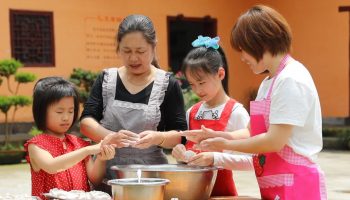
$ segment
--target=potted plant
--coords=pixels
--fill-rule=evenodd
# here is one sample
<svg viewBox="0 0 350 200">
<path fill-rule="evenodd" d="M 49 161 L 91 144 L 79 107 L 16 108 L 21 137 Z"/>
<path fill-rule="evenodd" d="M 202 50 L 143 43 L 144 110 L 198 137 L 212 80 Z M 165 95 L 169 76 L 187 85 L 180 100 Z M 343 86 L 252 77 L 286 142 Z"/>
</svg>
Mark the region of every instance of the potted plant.
<svg viewBox="0 0 350 200">
<path fill-rule="evenodd" d="M 4 124 L 5 128 L 4 135 L 4 145 L 1 146 L 0 151 L 0 164 L 7 164 L 15 162 L 20 162 L 23 157 L 23 149 L 22 144 L 13 142 L 11 138 L 13 132 L 12 127 L 15 121 L 15 117 L 17 110 L 21 107 L 27 106 L 31 104 L 31 97 L 26 96 L 18 95 L 19 87 L 22 84 L 32 82 L 36 79 L 35 75 L 30 73 L 18 72 L 17 74 L 17 70 L 24 65 L 15 59 L 7 59 L 3 60 L 0 60 L 0 87 L 2 82 L 3 78 L 5 78 L 7 82 L 7 88 L 10 94 L 11 95 L 0 94 L 0 110 L 5 116 Z M 14 91 L 11 86 L 11 77 L 14 76 L 14 81 L 18 83 Z M 12 113 L 12 117 L 10 119 L 10 113 Z"/>
</svg>

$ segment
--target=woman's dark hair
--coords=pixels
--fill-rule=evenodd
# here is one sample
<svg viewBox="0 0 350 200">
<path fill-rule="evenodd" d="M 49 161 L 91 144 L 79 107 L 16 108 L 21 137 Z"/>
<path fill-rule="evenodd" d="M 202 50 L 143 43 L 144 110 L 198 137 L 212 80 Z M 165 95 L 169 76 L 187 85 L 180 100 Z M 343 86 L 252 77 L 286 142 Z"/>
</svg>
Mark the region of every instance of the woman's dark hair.
<svg viewBox="0 0 350 200">
<path fill-rule="evenodd" d="M 41 79 L 36 83 L 34 87 L 33 100 L 33 105 L 32 110 L 35 123 L 38 129 L 45 132 L 47 128 L 46 125 L 47 110 L 49 106 L 57 102 L 61 99 L 65 97 L 74 97 L 74 114 L 72 126 L 76 120 L 78 116 L 79 110 L 79 96 L 78 92 L 75 87 L 72 83 L 60 77 L 47 77 Z"/>
<path fill-rule="evenodd" d="M 291 31 L 290 27 L 285 19 L 282 15 L 275 10 L 269 7 L 261 5 L 256 5 L 251 8 L 245 13 L 239 17 L 232 30 L 231 35 L 231 43 L 232 47 L 239 51 L 243 50 L 254 57 L 257 62 L 261 60 L 265 52 L 270 52 L 274 56 L 281 53 L 286 53 L 290 52 L 292 38 Z"/>
<path fill-rule="evenodd" d="M 200 78 L 199 72 L 202 72 L 210 74 L 216 74 L 221 66 L 222 67 L 223 67 L 225 71 L 225 78 L 222 80 L 222 84 L 224 89 L 227 94 L 228 92 L 228 66 L 227 62 L 226 57 L 222 48 L 220 46 L 218 50 L 217 50 L 210 48 L 202 47 L 198 47 L 191 50 L 184 59 L 181 71 L 186 77 L 186 72 L 188 71 L 196 77 Z"/>
<path fill-rule="evenodd" d="M 155 48 L 157 42 L 155 29 L 151 19 L 146 16 L 142 15 L 130 15 L 123 19 L 123 20 L 120 24 L 118 30 L 116 38 L 117 42 L 117 50 L 119 50 L 119 44 L 124 36 L 129 33 L 136 32 L 141 32 L 143 35 L 146 41 L 154 48 Z M 155 56 L 154 57 L 152 63 L 155 67 L 160 68 L 160 67 L 157 60 Z"/>
</svg>

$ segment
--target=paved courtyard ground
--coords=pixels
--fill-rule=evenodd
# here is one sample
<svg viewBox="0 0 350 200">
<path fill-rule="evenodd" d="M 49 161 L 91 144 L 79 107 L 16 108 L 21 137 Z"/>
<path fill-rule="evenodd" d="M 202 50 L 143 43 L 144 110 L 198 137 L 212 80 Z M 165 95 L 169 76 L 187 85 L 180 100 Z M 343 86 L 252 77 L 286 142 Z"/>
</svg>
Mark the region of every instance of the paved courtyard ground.
<svg viewBox="0 0 350 200">
<path fill-rule="evenodd" d="M 350 200 L 350 151 L 324 151 L 320 153 L 318 162 L 323 170 L 325 171 L 328 196 L 328 200 Z M 14 194 L 30 194 L 31 190 L 30 171 L 28 164 L 20 164 L 16 165 L 0 165 L 0 194 L 2 195 L 7 193 Z M 259 193 L 257 183 L 253 171 L 237 171 L 233 173 L 239 195 L 246 196 L 259 197 Z"/>
</svg>

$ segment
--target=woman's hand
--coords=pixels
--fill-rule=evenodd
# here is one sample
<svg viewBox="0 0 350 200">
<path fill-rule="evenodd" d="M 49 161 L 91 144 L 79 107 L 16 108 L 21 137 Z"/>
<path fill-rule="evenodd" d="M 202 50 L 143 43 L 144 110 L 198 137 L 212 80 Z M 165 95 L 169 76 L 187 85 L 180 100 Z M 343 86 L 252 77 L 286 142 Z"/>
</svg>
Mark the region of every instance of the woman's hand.
<svg viewBox="0 0 350 200">
<path fill-rule="evenodd" d="M 188 165 L 197 166 L 212 166 L 214 162 L 214 153 L 212 152 L 202 152 L 198 154 L 191 157 L 188 161 Z"/>
<path fill-rule="evenodd" d="M 115 154 L 115 145 L 104 145 L 100 147 L 101 151 L 97 156 L 97 160 L 98 159 L 102 161 L 104 161 L 109 160 L 114 158 Z"/>
<path fill-rule="evenodd" d="M 227 148 L 229 141 L 229 140 L 219 137 L 215 137 L 217 138 L 211 138 L 204 140 L 198 144 L 196 145 L 196 149 L 197 148 L 203 151 L 210 151 L 221 152 L 221 151 L 229 148 Z"/>
<path fill-rule="evenodd" d="M 134 145 L 139 139 L 140 138 L 138 134 L 132 132 L 127 130 L 121 130 L 116 133 L 112 133 L 106 136 L 103 140 L 102 146 L 105 145 L 111 144 L 115 144 L 118 148 L 126 147 Z"/>
<path fill-rule="evenodd" d="M 191 141 L 195 143 L 199 143 L 204 140 L 210 138 L 215 137 L 215 131 L 214 131 L 211 129 L 207 128 L 203 125 L 202 124 L 201 129 L 196 130 L 192 130 L 182 131 L 182 136 L 186 136 L 186 139 Z"/>
<path fill-rule="evenodd" d="M 163 141 L 164 143 L 165 137 L 164 133 L 156 131 L 144 131 L 139 134 L 140 138 L 133 146 L 133 147 L 141 149 L 144 149 L 149 147 L 153 145 L 160 145 Z"/>
</svg>

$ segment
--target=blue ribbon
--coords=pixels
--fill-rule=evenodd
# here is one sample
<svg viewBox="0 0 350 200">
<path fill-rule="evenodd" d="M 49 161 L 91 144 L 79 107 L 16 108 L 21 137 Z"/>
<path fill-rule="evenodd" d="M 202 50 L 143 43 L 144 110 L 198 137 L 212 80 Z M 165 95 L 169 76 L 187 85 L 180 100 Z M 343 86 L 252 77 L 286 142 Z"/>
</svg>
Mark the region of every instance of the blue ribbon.
<svg viewBox="0 0 350 200">
<path fill-rule="evenodd" d="M 207 36 L 203 37 L 201 34 L 197 39 L 192 42 L 192 46 L 194 47 L 198 47 L 205 46 L 207 48 L 219 49 L 219 45 L 218 43 L 220 39 L 218 36 L 214 38 L 211 38 Z"/>
</svg>

